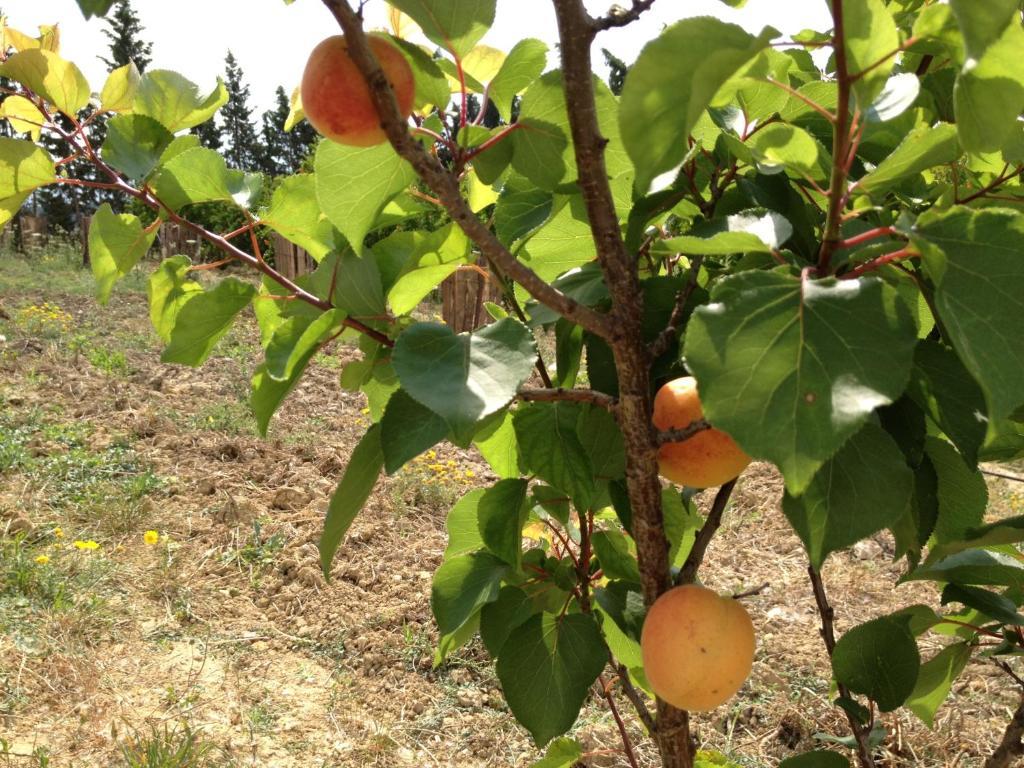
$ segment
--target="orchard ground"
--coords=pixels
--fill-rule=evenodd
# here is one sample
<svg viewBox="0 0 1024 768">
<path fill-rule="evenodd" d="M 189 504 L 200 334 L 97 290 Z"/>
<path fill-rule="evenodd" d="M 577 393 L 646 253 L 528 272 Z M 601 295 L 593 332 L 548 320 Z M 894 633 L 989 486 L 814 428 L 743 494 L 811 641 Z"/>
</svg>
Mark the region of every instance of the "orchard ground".
<svg viewBox="0 0 1024 768">
<path fill-rule="evenodd" d="M 249 376 L 259 356 L 255 323 L 240 324 L 198 371 L 159 363 L 160 344 L 148 325 L 143 274 L 126 280 L 105 310 L 94 302 L 91 276 L 74 266 L 76 255 L 55 249 L 27 260 L 0 253 L 0 680 L 0 765 L 125 765 L 124 745 L 185 741 L 187 727 L 207 766 L 528 766 L 540 756 L 506 710 L 481 644 L 473 643 L 436 670 L 431 664 L 437 636 L 429 608 L 430 579 L 446 544 L 444 523 L 447 507 L 465 491 L 490 479 L 486 465 L 476 454 L 445 448 L 380 483 L 338 554 L 330 583 L 319 575 L 316 545 L 328 497 L 367 421 L 363 396 L 338 390 L 337 374 L 356 349 L 335 345 L 299 384 L 274 421 L 270 439 L 258 439 L 246 405 Z M 840 711 L 829 704 L 829 667 L 819 639 L 803 549 L 779 510 L 781 482 L 765 465 L 754 464 L 745 472 L 709 554 L 709 587 L 728 593 L 769 585 L 745 602 L 757 628 L 758 648 L 752 676 L 732 702 L 695 720 L 702 748 L 719 750 L 743 766 L 767 766 L 815 746 L 814 733 L 846 733 Z M 957 706 L 941 708 L 932 732 L 906 712 L 886 716 L 888 766 L 979 766 L 997 741 L 1018 697 L 1008 678 L 990 663 L 976 659 L 957 686 Z M 887 609 L 938 599 L 924 582 L 891 587 L 901 568 L 891 562 L 891 540 L 882 535 L 829 559 L 825 569 L 840 632 Z M 615 725 L 603 707 L 587 706 L 574 735 L 598 755 L 587 766 L 619 766 Z M 1024 486 L 992 480 L 993 509 L 997 515 L 1024 514 Z M 156 546 L 143 543 L 147 529 L 162 535 Z M 642 753 L 643 765 L 656 765 L 654 753 Z"/>
</svg>

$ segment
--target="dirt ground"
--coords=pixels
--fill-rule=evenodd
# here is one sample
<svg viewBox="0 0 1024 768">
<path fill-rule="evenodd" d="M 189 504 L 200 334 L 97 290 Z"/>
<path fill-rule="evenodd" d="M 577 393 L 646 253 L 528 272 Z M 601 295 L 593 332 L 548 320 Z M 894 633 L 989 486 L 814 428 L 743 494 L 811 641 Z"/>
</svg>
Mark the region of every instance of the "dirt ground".
<svg viewBox="0 0 1024 768">
<path fill-rule="evenodd" d="M 490 475 L 478 455 L 449 448 L 382 482 L 339 551 L 329 583 L 318 572 L 316 544 L 328 498 L 368 418 L 362 396 L 339 390 L 338 372 L 357 351 L 338 345 L 321 357 L 275 418 L 269 440 L 258 438 L 245 404 L 251 372 L 259 360 L 258 335 L 251 317 L 219 345 L 209 363 L 197 370 L 160 364 L 158 341 L 149 328 L 141 280 L 129 281 L 103 309 L 89 295 L 90 279 L 59 261 L 27 263 L 0 256 L 0 766 L 184 765 L 342 768 L 352 766 L 528 766 L 541 756 L 507 711 L 483 647 L 476 641 L 433 669 L 435 634 L 429 607 L 430 580 L 445 548 L 444 515 L 455 498 Z M 725 592 L 769 585 L 745 602 L 759 631 L 754 674 L 733 702 L 695 720 L 702 748 L 719 750 L 740 766 L 766 766 L 819 745 L 815 733 L 846 734 L 845 722 L 829 702 L 829 676 L 801 547 L 779 510 L 781 484 L 772 470 L 755 464 L 744 476 L 701 573 L 705 584 Z M 995 665 L 979 659 L 971 664 L 930 731 L 908 712 L 885 715 L 885 766 L 980 766 L 997 741 L 1020 695 Z M 867 618 L 921 601 L 938 607 L 937 592 L 919 583 L 893 587 L 902 567 L 891 562 L 891 539 L 883 537 L 830 558 L 824 572 L 840 632 Z M 572 734 L 598 755 L 585 762 L 593 768 L 623 765 L 612 716 L 592 701 Z M 203 757 L 200 762 L 132 762 L 132 753 L 185 744 Z M 995 481 L 990 489 L 994 514 L 1024 513 L 1021 487 Z M 644 766 L 656 765 L 650 745 L 633 725 Z M 923 640 L 926 658 L 942 639 Z"/>
</svg>

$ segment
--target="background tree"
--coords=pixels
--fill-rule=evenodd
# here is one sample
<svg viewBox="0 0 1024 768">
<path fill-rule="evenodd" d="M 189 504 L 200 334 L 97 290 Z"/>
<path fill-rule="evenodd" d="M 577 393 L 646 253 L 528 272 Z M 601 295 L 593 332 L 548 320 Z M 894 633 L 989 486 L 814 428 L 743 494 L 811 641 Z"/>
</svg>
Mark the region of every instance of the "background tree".
<svg viewBox="0 0 1024 768">
<path fill-rule="evenodd" d="M 246 170 L 257 170 L 262 150 L 253 122 L 252 109 L 249 104 L 250 88 L 244 81 L 244 75 L 232 52 L 228 51 L 225 60 L 225 84 L 228 94 L 228 100 L 220 113 L 223 136 L 226 140 L 224 155 L 230 167 Z"/>
<path fill-rule="evenodd" d="M 290 101 L 283 86 L 278 86 L 275 92 L 275 107 L 264 112 L 261 119 L 261 140 L 259 163 L 259 169 L 264 173 L 271 176 L 296 173 L 300 168 L 314 147 L 318 137 L 315 131 L 307 121 L 302 121 L 286 130 L 287 121 L 291 110 Z"/>
<path fill-rule="evenodd" d="M 102 31 L 109 41 L 110 58 L 100 57 L 110 71 L 132 62 L 143 73 L 151 62 L 152 44 L 141 39 L 144 28 L 138 16 L 132 7 L 130 0 L 119 0 L 112 12 L 106 19 L 107 28 Z"/>
<path fill-rule="evenodd" d="M 609 68 L 608 82 L 609 88 L 616 97 L 621 94 L 629 68 L 624 61 L 617 57 L 606 48 L 602 48 L 601 51 Z"/>
</svg>

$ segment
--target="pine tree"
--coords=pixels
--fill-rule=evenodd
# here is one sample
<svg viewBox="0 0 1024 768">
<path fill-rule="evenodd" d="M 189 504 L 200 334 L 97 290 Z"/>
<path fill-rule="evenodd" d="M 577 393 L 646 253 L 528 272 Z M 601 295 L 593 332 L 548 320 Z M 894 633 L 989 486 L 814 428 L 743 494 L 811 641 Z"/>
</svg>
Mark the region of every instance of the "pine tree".
<svg viewBox="0 0 1024 768">
<path fill-rule="evenodd" d="M 111 59 L 100 57 L 110 72 L 133 61 L 141 73 L 151 62 L 152 44 L 139 39 L 144 29 L 129 0 L 119 0 L 112 13 L 106 19 L 108 28 L 102 31 L 108 39 Z"/>
<path fill-rule="evenodd" d="M 244 75 L 233 54 L 229 51 L 225 60 L 225 84 L 229 97 L 220 114 L 223 122 L 223 133 L 228 145 L 224 154 L 230 167 L 246 170 L 254 170 L 258 167 L 261 149 L 252 119 L 252 110 L 248 103 L 250 92 L 249 87 L 243 81 Z"/>
<path fill-rule="evenodd" d="M 318 136 L 307 120 L 294 125 L 291 131 L 285 132 L 284 128 L 290 111 L 290 101 L 283 87 L 279 86 L 275 92 L 275 108 L 264 112 L 262 119 L 262 150 L 260 160 L 260 170 L 269 175 L 276 176 L 296 173 L 315 144 Z"/>
<path fill-rule="evenodd" d="M 629 68 L 623 61 L 606 49 L 602 48 L 602 52 L 609 70 L 608 85 L 613 94 L 620 95 L 624 84 L 625 78 Z"/>
<path fill-rule="evenodd" d="M 216 121 L 215 117 L 211 117 L 210 119 L 192 128 L 190 133 L 198 137 L 201 145 L 206 148 L 218 151 L 223 147 L 224 142 L 222 129 Z"/>
</svg>

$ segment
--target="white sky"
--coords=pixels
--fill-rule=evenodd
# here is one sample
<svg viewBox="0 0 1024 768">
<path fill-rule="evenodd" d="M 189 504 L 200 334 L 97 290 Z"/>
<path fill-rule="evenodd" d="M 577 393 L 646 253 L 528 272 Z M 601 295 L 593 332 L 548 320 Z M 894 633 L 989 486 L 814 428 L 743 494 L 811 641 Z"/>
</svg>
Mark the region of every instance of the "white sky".
<svg viewBox="0 0 1024 768">
<path fill-rule="evenodd" d="M 144 38 L 153 43 L 153 68 L 177 70 L 200 85 L 204 92 L 212 89 L 217 75 L 223 72 L 225 54 L 230 47 L 243 70 L 256 114 L 272 106 L 274 89 L 282 84 L 289 93 L 299 80 L 309 51 L 320 39 L 338 32 L 335 21 L 318 0 L 298 0 L 288 7 L 282 0 L 134 0 L 133 6 L 145 29 Z M 595 65 L 604 62 L 599 50 L 603 46 L 630 63 L 642 47 L 665 24 L 687 16 L 711 15 L 740 24 L 754 33 L 769 23 L 787 35 L 805 28 L 828 29 L 831 25 L 825 0 L 749 0 L 745 8 L 737 12 L 717 0 L 660 0 L 640 21 L 624 29 L 610 30 L 598 36 L 595 51 Z M 109 55 L 103 21 L 95 18 L 85 23 L 75 0 L 0 0 L 0 5 L 13 27 L 33 34 L 39 24 L 61 23 L 62 54 L 83 69 L 94 91 L 101 89 L 106 72 L 97 55 Z M 495 25 L 482 42 L 506 51 L 524 37 L 538 37 L 553 47 L 556 30 L 551 0 L 499 0 Z M 367 27 L 385 27 L 386 3 L 382 0 L 369 0 L 366 6 Z M 607 10 L 613 0 L 585 0 L 589 10 L 596 15 Z M 629 6 L 628 0 L 619 0 L 620 5 Z"/>
</svg>

